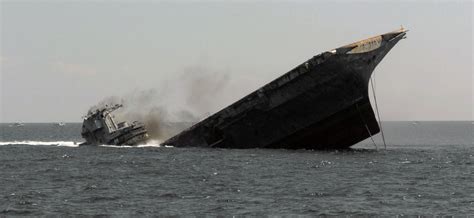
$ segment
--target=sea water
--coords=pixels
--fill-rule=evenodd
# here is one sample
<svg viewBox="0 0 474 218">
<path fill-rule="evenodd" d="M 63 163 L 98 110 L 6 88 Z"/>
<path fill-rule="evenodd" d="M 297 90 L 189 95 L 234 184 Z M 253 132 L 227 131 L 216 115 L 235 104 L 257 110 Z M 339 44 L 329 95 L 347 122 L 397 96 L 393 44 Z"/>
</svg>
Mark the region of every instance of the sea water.
<svg viewBox="0 0 474 218">
<path fill-rule="evenodd" d="M 136 147 L 100 146 L 77 146 L 81 141 L 79 123 L 67 123 L 64 127 L 50 123 L 17 125 L 0 123 L 0 215 L 110 215 L 133 216 L 156 215 L 253 215 L 257 216 L 266 215 L 474 215 L 474 162 L 473 123 L 469 122 L 384 122 L 383 127 L 386 143 L 386 150 L 379 133 L 374 138 L 375 146 L 370 138 L 356 145 L 352 149 L 341 151 L 288 150 L 280 149 L 217 149 L 160 147 L 157 141 Z"/>
</svg>

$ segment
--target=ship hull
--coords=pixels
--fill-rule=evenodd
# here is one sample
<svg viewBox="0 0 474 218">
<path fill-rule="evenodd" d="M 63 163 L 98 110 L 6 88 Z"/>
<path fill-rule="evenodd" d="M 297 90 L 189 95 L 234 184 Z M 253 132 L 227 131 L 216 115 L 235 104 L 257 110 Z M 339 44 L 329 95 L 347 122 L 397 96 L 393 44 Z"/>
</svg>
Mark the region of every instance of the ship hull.
<svg viewBox="0 0 474 218">
<path fill-rule="evenodd" d="M 405 35 L 405 30 L 395 33 L 393 32 L 364 40 L 315 56 L 287 73 L 235 103 L 166 141 L 162 144 L 178 147 L 193 146 L 208 147 L 241 148 L 334 149 L 342 149 L 347 148 L 379 132 L 379 127 L 369 100 L 368 89 L 369 80 L 373 71 L 377 65 L 397 42 Z"/>
</svg>

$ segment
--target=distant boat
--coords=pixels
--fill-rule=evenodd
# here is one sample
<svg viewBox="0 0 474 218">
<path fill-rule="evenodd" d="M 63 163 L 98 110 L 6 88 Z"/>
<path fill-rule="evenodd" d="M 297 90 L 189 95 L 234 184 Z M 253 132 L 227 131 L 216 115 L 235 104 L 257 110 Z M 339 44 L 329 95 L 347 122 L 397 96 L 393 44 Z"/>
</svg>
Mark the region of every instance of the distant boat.
<svg viewBox="0 0 474 218">
<path fill-rule="evenodd" d="M 55 124 L 58 126 L 63 126 L 67 125 L 63 122 L 59 122 Z"/>
<path fill-rule="evenodd" d="M 20 122 L 17 122 L 8 126 L 13 127 L 19 127 L 24 126 L 24 124 Z"/>
<path fill-rule="evenodd" d="M 414 121 L 413 120 L 412 125 L 418 125 L 419 123 L 419 121 Z"/>
</svg>

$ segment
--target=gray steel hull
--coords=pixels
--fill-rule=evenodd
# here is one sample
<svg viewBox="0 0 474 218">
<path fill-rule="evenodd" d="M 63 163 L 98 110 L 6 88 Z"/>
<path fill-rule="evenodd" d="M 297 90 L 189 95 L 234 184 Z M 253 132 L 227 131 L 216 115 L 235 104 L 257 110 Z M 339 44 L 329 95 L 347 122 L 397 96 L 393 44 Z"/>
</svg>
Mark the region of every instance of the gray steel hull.
<svg viewBox="0 0 474 218">
<path fill-rule="evenodd" d="M 376 43 L 378 47 L 369 51 L 354 53 L 348 53 L 355 48 L 352 44 L 316 56 L 244 98 L 164 142 L 163 144 L 177 147 L 192 146 L 208 147 L 241 148 L 334 149 L 344 149 L 379 132 L 380 130 L 369 100 L 368 87 L 370 76 L 377 65 L 397 42 L 405 35 L 405 30 L 396 34 L 392 32 L 382 35 L 375 41 L 371 38 L 358 42 L 360 47 Z"/>
</svg>

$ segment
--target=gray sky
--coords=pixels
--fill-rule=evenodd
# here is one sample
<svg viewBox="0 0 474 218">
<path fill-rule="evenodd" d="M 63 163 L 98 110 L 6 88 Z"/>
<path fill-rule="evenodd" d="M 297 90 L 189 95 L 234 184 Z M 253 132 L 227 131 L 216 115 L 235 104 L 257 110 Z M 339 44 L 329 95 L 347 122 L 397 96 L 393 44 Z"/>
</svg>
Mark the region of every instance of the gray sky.
<svg viewBox="0 0 474 218">
<path fill-rule="evenodd" d="M 472 1 L 456 2 L 331 2 L 243 2 L 172 3 L 150 1 L 137 3 L 127 2 L 74 1 L 70 2 L 47 1 L 37 2 L 25 2 L 1 1 L 1 50 L 0 54 L 1 74 L 0 122 L 29 122 L 80 121 L 88 108 L 107 96 L 120 96 L 151 89 L 178 99 L 184 95 L 176 95 L 177 90 L 187 90 L 186 83 L 181 82 L 187 69 L 201 69 L 190 73 L 214 72 L 209 80 L 225 73 L 229 78 L 225 86 L 215 93 L 205 93 L 216 99 L 205 109 L 213 113 L 286 72 L 307 59 L 324 51 L 368 37 L 397 29 L 402 25 L 409 30 L 406 40 L 402 40 L 385 58 L 375 70 L 378 104 L 383 120 L 472 120 L 474 96 L 473 55 L 473 5 Z M 185 107 L 186 100 L 178 100 L 174 103 Z"/>
</svg>

